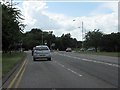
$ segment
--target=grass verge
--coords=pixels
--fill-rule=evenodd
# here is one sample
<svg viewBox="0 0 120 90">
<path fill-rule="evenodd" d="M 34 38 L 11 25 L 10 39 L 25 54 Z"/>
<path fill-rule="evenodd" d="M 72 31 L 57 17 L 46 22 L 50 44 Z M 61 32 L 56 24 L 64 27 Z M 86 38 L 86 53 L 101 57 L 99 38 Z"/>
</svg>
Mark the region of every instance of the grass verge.
<svg viewBox="0 0 120 90">
<path fill-rule="evenodd" d="M 81 51 L 81 52 L 78 53 L 85 54 L 89 54 L 96 55 L 109 56 L 116 57 L 120 57 L 120 52 L 93 52 L 87 51 L 89 52 L 85 51 L 86 52 Z M 78 51 L 77 50 L 77 52 L 78 52 Z"/>
<path fill-rule="evenodd" d="M 22 60 L 23 60 L 26 55 L 24 52 L 19 53 L 21 52 L 15 52 L 10 54 L 9 53 L 3 54 L 2 55 L 2 77 L 4 77 L 14 66 Z"/>
</svg>

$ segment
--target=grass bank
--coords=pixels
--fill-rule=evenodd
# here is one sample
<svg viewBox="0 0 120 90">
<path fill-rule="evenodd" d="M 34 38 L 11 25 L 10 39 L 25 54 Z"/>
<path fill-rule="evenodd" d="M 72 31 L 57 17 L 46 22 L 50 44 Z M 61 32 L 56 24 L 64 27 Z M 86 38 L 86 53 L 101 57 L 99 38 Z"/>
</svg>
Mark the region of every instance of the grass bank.
<svg viewBox="0 0 120 90">
<path fill-rule="evenodd" d="M 86 51 L 85 52 L 81 51 L 76 51 L 82 54 L 89 54 L 96 55 L 109 56 L 116 57 L 120 57 L 120 52 L 98 52 Z"/>
<path fill-rule="evenodd" d="M 16 64 L 25 58 L 26 54 L 23 52 L 19 53 L 21 52 L 16 52 L 9 54 L 10 53 L 2 54 L 2 77 L 8 73 Z"/>
</svg>

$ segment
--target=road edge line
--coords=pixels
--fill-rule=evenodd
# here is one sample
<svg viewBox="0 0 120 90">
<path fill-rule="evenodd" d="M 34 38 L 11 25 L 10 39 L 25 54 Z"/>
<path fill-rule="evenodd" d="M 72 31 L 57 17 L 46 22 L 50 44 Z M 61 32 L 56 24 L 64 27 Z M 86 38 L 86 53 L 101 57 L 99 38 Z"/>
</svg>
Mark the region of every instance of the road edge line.
<svg viewBox="0 0 120 90">
<path fill-rule="evenodd" d="M 28 61 L 26 61 L 25 66 L 24 66 L 22 71 L 16 83 L 15 88 L 17 88 L 18 87 L 23 75 L 26 69 L 26 64 L 27 66 Z"/>
<path fill-rule="evenodd" d="M 7 88 L 8 89 L 12 87 L 15 82 L 15 81 L 17 78 L 22 69 L 25 64 L 26 60 L 25 60 L 22 65 L 18 72 L 17 73 L 14 78 L 10 83 Z"/>
</svg>

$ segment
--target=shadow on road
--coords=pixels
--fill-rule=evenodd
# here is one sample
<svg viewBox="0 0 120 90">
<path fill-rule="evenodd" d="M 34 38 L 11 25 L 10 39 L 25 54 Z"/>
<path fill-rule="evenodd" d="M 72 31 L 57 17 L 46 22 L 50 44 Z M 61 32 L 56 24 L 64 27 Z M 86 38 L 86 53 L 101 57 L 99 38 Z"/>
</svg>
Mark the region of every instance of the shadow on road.
<svg viewBox="0 0 120 90">
<path fill-rule="evenodd" d="M 36 61 L 32 61 L 35 62 L 49 62 L 51 60 L 34 60 Z"/>
</svg>

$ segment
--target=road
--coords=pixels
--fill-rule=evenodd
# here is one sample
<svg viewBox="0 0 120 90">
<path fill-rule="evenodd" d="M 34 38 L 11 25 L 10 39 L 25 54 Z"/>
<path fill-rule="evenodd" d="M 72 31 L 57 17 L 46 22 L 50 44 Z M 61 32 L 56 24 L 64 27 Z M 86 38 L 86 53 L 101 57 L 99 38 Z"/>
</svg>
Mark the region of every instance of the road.
<svg viewBox="0 0 120 90">
<path fill-rule="evenodd" d="M 118 59 L 113 57 L 101 56 L 87 55 L 83 55 L 78 53 L 70 52 L 64 52 L 60 51 L 58 52 L 52 52 L 52 61 L 33 61 L 32 57 L 31 52 L 27 52 L 27 56 L 25 65 L 23 70 L 22 71 L 24 72 L 18 73 L 22 75 L 19 75 L 19 77 L 15 82 L 13 81 L 15 84 L 11 87 L 20 88 L 114 88 L 118 86 L 118 70 L 119 66 L 117 65 L 118 61 Z"/>
</svg>

